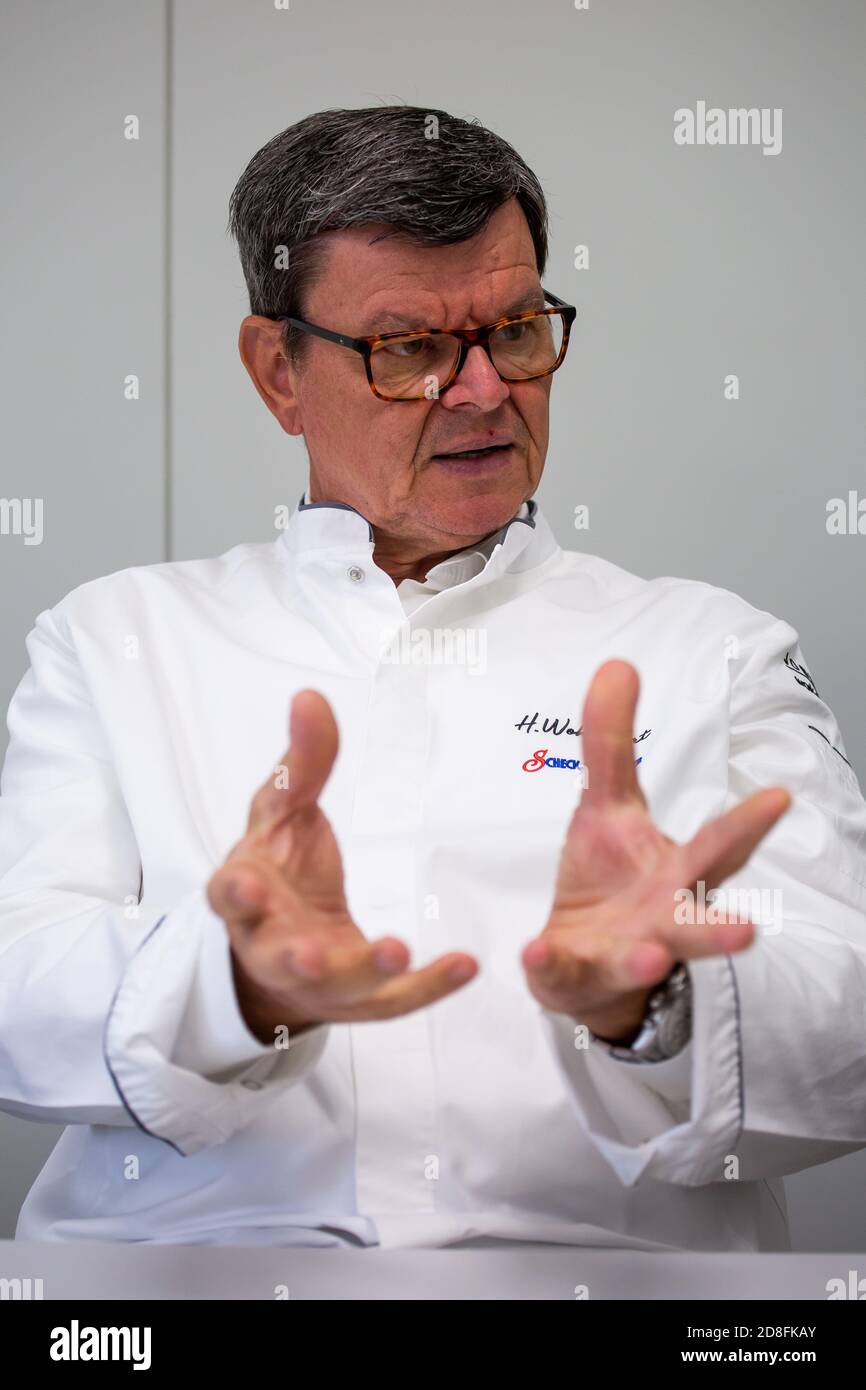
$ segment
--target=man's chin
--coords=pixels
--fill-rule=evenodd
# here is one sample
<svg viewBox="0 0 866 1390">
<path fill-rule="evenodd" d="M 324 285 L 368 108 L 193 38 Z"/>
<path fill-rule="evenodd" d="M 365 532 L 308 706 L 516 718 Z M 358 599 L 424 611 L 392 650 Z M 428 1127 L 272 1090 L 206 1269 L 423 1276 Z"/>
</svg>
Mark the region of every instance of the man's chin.
<svg viewBox="0 0 866 1390">
<path fill-rule="evenodd" d="M 505 489 L 482 491 L 467 486 L 465 493 L 458 489 L 449 489 L 449 495 L 439 495 L 419 512 L 419 519 L 424 521 L 440 534 L 444 533 L 453 538 L 454 548 L 461 548 L 483 538 L 507 524 L 519 510 L 527 494 L 527 486 L 520 489 L 513 487 Z"/>
</svg>

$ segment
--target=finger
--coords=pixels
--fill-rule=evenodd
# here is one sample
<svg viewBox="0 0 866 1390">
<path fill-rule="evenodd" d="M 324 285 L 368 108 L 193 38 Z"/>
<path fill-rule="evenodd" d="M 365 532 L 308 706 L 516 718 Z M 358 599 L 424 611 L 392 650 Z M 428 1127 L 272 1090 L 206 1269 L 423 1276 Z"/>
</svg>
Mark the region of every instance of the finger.
<svg viewBox="0 0 866 1390">
<path fill-rule="evenodd" d="M 382 1020 L 404 1015 L 431 1004 L 463 987 L 478 973 L 478 963 L 470 956 L 463 953 L 449 953 L 426 966 L 403 974 L 381 986 L 364 1004 L 364 1018 L 371 1020 Z"/>
<path fill-rule="evenodd" d="M 305 808 L 314 806 L 330 774 L 338 751 L 339 737 L 335 718 L 327 700 L 318 691 L 307 689 L 297 693 L 291 703 L 289 725 L 290 743 L 282 761 L 258 790 L 253 798 L 249 814 L 248 831 L 258 830 Z"/>
<path fill-rule="evenodd" d="M 693 886 L 701 879 L 708 888 L 717 886 L 736 872 L 746 863 L 759 843 L 792 804 L 792 797 L 783 787 L 763 789 L 704 826 L 688 843 L 681 847 L 684 870 L 683 886 Z"/>
<path fill-rule="evenodd" d="M 244 966 L 253 977 L 266 982 L 270 991 L 302 993 L 306 1006 L 322 1018 L 343 1016 L 365 1020 L 394 1017 L 430 1003 L 468 982 L 478 971 L 477 961 L 463 953 L 453 953 L 417 971 L 408 971 L 410 953 L 404 943 L 394 937 L 336 945 L 310 932 L 288 939 L 283 926 L 269 923 L 244 945 Z"/>
<path fill-rule="evenodd" d="M 361 938 L 344 945 L 332 945 L 325 939 L 308 934 L 293 938 L 286 944 L 285 935 L 281 933 L 273 968 L 276 973 L 287 974 L 317 987 L 312 998 L 333 999 L 345 1004 L 363 998 L 375 990 L 388 978 L 406 971 L 410 957 L 409 949 L 398 938 L 386 937 L 372 942 Z M 272 944 L 263 939 L 260 944 L 264 953 L 274 949 Z"/>
<path fill-rule="evenodd" d="M 693 905 L 684 910 L 683 887 L 688 871 L 683 869 L 684 859 L 678 859 L 681 872 L 677 874 L 672 866 L 647 895 L 645 886 L 638 883 L 621 895 L 618 910 L 620 923 L 628 926 L 622 938 L 626 943 L 653 942 L 669 950 L 675 958 L 692 959 L 729 954 L 746 949 L 754 941 L 755 927 L 748 915 L 741 915 L 739 902 L 731 913 L 711 902 L 712 913 L 696 912 L 694 885 L 686 891 L 686 901 Z M 687 847 L 677 847 L 677 856 Z"/>
<path fill-rule="evenodd" d="M 522 963 L 533 984 L 568 1001 L 570 1007 L 586 1007 L 586 1000 L 593 999 L 597 1008 L 600 1000 L 606 1003 L 657 983 L 666 977 L 676 958 L 666 943 L 651 939 L 607 939 L 604 948 L 596 956 L 577 952 L 565 936 L 558 940 L 553 936 L 536 938 L 522 952 Z"/>
<path fill-rule="evenodd" d="M 609 660 L 602 664 L 592 680 L 584 704 L 582 719 L 582 743 L 583 761 L 588 773 L 587 786 L 582 790 L 581 804 L 589 806 L 600 805 L 611 802 L 636 801 L 645 806 L 646 801 L 637 778 L 634 758 L 633 729 L 640 682 L 636 668 L 623 660 Z"/>
<path fill-rule="evenodd" d="M 265 877 L 257 865 L 238 860 L 224 865 L 214 873 L 207 885 L 207 896 L 211 907 L 228 925 L 240 929 L 248 929 L 259 923 L 266 910 L 270 889 Z"/>
<path fill-rule="evenodd" d="M 747 949 L 754 941 L 756 928 L 751 919 L 743 919 L 734 914 L 730 921 L 681 925 L 660 928 L 657 940 L 663 941 L 677 959 L 698 959 L 733 954 Z"/>
</svg>

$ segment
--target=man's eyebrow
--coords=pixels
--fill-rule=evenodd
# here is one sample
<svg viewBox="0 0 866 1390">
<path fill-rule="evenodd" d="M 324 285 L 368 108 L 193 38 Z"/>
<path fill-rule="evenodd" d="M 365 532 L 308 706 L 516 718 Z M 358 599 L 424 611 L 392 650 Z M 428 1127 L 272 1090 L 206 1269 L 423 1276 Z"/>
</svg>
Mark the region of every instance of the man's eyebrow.
<svg viewBox="0 0 866 1390">
<path fill-rule="evenodd" d="M 405 329 L 410 330 L 422 326 L 425 320 L 423 315 L 409 315 L 392 311 L 380 311 L 363 320 L 361 336 L 371 335 L 380 332 Z"/>
<path fill-rule="evenodd" d="M 371 336 L 377 333 L 417 329 L 428 326 L 424 314 L 408 315 L 404 312 L 392 311 L 388 310 L 375 313 L 364 320 L 359 336 Z M 543 290 L 529 290 L 509 303 L 490 322 L 533 309 L 546 308 Z"/>
<path fill-rule="evenodd" d="M 529 291 L 523 294 L 516 300 L 507 305 L 500 317 L 504 317 L 530 310 L 541 309 L 546 307 L 543 289 Z"/>
</svg>

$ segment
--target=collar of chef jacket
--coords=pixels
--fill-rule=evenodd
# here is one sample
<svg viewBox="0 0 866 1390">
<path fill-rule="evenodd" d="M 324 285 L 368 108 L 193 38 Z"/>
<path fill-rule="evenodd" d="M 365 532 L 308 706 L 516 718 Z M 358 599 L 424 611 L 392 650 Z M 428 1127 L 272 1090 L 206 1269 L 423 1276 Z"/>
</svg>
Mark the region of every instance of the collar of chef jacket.
<svg viewBox="0 0 866 1390">
<path fill-rule="evenodd" d="M 525 502 L 521 504 L 512 521 L 476 544 L 456 552 L 429 570 L 424 581 L 405 580 L 398 586 L 402 591 L 405 586 L 414 586 L 427 592 L 434 592 L 455 582 L 460 582 L 452 577 L 459 572 L 463 578 L 481 571 L 496 545 L 503 541 L 506 532 L 513 522 L 521 521 L 526 522 L 534 528 L 533 512 L 538 510 L 536 502 Z M 346 503 L 334 502 L 312 503 L 308 486 L 299 504 L 299 510 L 303 511 L 311 507 L 333 507 L 341 510 L 356 511 L 356 515 L 363 515 Z"/>
<path fill-rule="evenodd" d="M 344 502 L 310 502 L 307 488 L 282 537 L 287 557 L 299 580 L 315 576 L 319 582 L 349 580 L 358 586 L 370 582 L 377 586 L 383 638 L 391 620 L 401 622 L 421 606 L 427 598 L 471 581 L 473 589 L 489 583 L 504 574 L 525 572 L 538 566 L 561 550 L 535 499 L 524 502 L 510 522 L 477 544 L 464 548 L 432 567 L 422 582 L 406 578 L 397 587 L 388 574 L 374 563 L 374 528 L 361 512 Z"/>
</svg>

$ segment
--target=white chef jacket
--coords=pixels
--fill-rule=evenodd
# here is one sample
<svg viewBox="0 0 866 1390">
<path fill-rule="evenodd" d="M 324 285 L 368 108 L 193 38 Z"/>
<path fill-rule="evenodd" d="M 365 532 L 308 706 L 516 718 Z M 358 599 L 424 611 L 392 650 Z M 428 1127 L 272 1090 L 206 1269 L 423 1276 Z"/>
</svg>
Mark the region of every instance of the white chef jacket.
<svg viewBox="0 0 866 1390">
<path fill-rule="evenodd" d="M 534 498 L 498 534 L 398 586 L 374 561 L 371 524 L 347 504 L 300 502 L 274 542 L 241 544 L 216 558 L 132 567 L 81 585 L 37 618 L 26 643 L 31 664 L 12 699 L 0 812 L 0 1106 L 15 1115 L 68 1125 L 23 1205 L 17 1238 L 261 1244 L 439 1246 L 483 1236 L 645 1249 L 786 1249 L 788 1242 L 782 1175 L 866 1146 L 866 808 L 832 712 L 817 693 L 793 628 L 723 589 L 675 577 L 646 581 L 601 558 L 560 547 Z M 692 963 L 693 1036 L 677 1056 L 657 1064 L 625 1061 L 532 998 L 518 957 L 548 918 L 563 838 L 580 793 L 580 714 L 590 679 L 608 657 L 630 660 L 642 677 L 635 731 L 638 774 L 659 827 L 678 842 L 759 786 L 784 784 L 795 803 L 728 885 L 783 893 L 783 928 L 761 929 L 749 951 Z M 291 696 L 311 686 L 328 697 L 339 725 L 340 751 L 321 800 L 343 854 L 349 910 L 367 935 L 405 939 L 417 966 L 454 949 L 474 953 L 481 973 L 452 996 L 398 1020 L 317 1026 L 282 1049 L 261 1044 L 247 1029 L 234 998 L 227 931 L 205 899 L 206 881 L 244 832 L 251 796 L 284 754 Z M 468 635 L 462 652 L 432 643 L 443 632 Z"/>
</svg>

